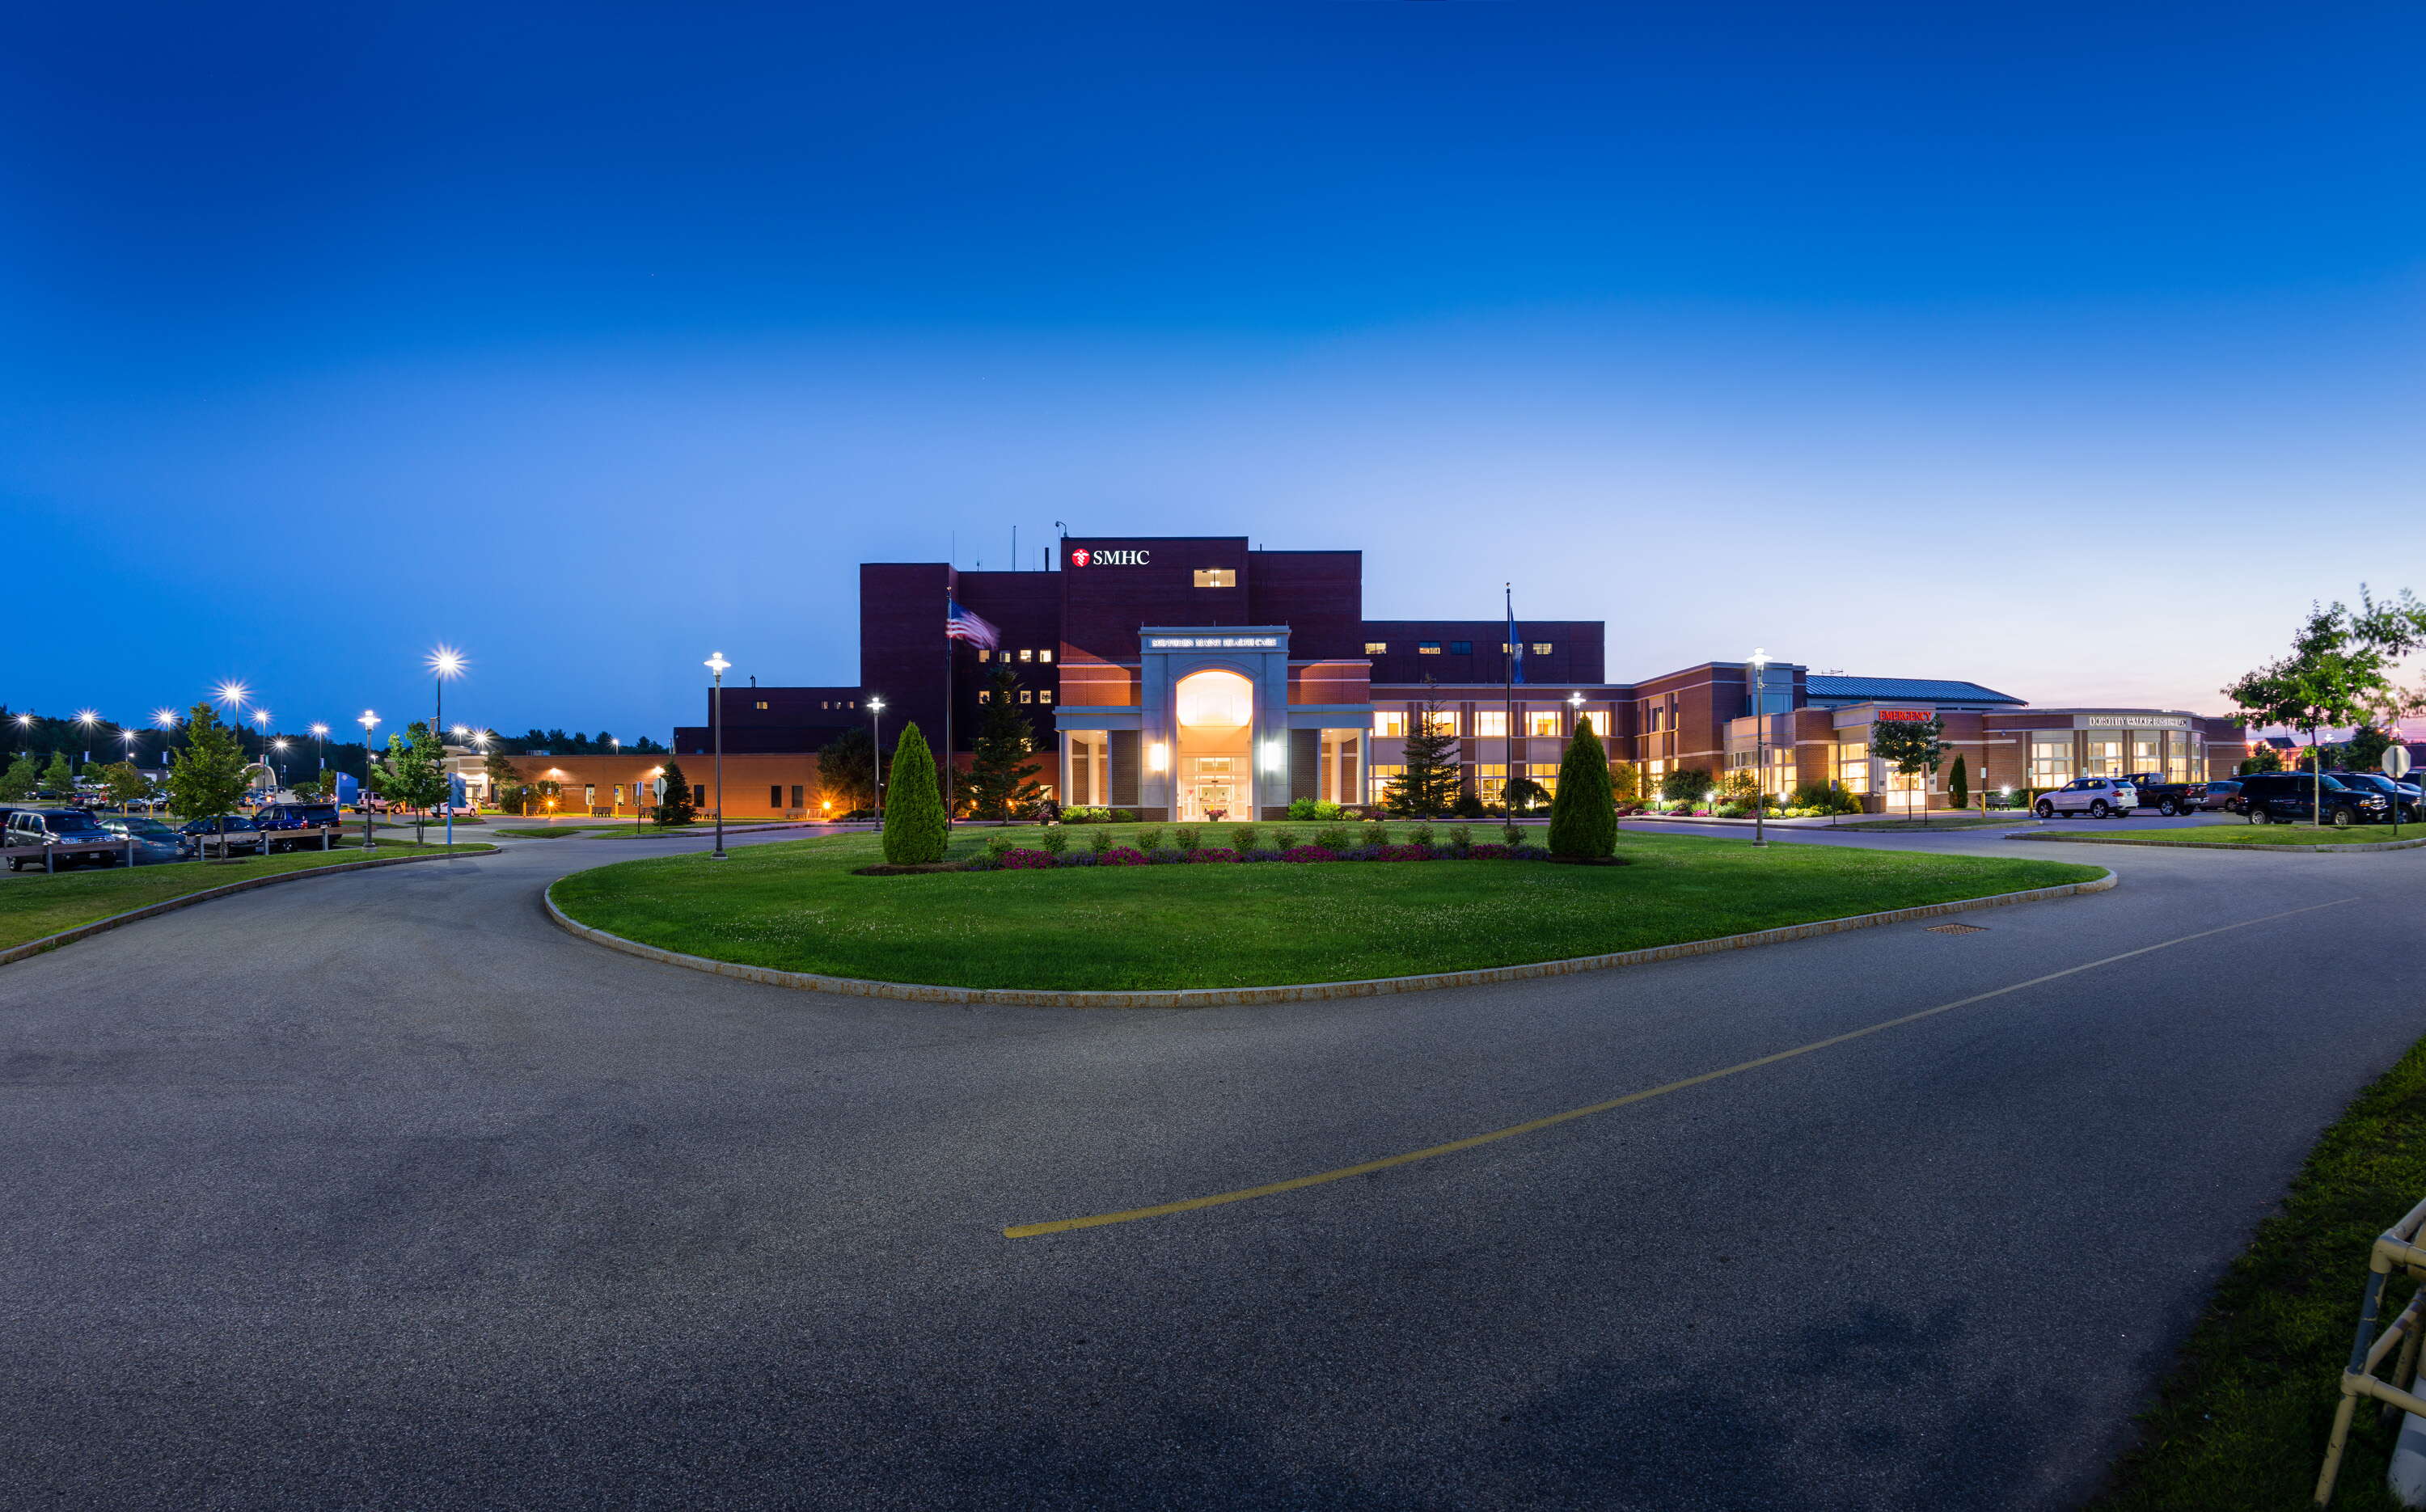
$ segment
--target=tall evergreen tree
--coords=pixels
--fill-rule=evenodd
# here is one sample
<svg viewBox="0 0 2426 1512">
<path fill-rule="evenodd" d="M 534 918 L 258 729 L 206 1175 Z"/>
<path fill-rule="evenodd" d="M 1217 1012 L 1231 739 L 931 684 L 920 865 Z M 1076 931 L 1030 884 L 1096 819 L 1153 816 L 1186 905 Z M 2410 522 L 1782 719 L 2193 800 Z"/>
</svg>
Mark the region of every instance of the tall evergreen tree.
<svg viewBox="0 0 2426 1512">
<path fill-rule="evenodd" d="M 1043 787 L 1032 780 L 1042 765 L 1031 758 L 1035 741 L 1029 721 L 1017 706 L 1018 676 L 1008 664 L 997 664 L 990 680 L 970 770 L 961 780 L 959 789 L 973 816 L 1008 820 L 1043 798 Z"/>
<path fill-rule="evenodd" d="M 234 731 L 219 721 L 216 711 L 206 700 L 194 705 L 186 727 L 186 746 L 172 756 L 167 781 L 172 812 L 188 820 L 209 819 L 232 814 L 246 790 L 248 763 Z"/>
<path fill-rule="evenodd" d="M 1969 793 L 1969 780 L 1965 758 L 1958 753 L 1949 771 L 1949 786 L 1952 808 L 1960 812 L 1967 809 Z"/>
<path fill-rule="evenodd" d="M 1455 803 L 1461 779 L 1453 720 L 1442 716 L 1438 703 L 1428 696 L 1415 712 L 1402 750 L 1403 770 L 1385 786 L 1384 802 L 1394 812 L 1420 815 L 1446 813 Z"/>
<path fill-rule="evenodd" d="M 654 808 L 652 822 L 662 828 L 686 826 L 694 822 L 698 812 L 691 786 L 678 763 L 669 761 L 661 775 L 666 783 L 665 797 Z"/>
<path fill-rule="evenodd" d="M 943 860 L 949 832 L 940 792 L 936 761 L 915 722 L 906 724 L 897 744 L 883 820 L 882 842 L 886 861 L 903 865 L 933 862 Z"/>
<path fill-rule="evenodd" d="M 1616 834 L 1615 802 L 1607 754 L 1587 716 L 1577 720 L 1576 731 L 1562 758 L 1558 788 L 1553 797 L 1548 831 L 1548 847 L 1554 855 L 1590 858 L 1608 856 L 1612 852 Z"/>
</svg>

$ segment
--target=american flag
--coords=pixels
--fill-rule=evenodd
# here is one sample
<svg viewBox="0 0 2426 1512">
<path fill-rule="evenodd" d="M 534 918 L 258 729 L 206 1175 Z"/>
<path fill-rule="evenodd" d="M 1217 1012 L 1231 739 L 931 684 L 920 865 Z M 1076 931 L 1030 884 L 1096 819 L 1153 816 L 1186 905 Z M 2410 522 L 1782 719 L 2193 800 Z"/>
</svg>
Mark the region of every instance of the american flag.
<svg viewBox="0 0 2426 1512">
<path fill-rule="evenodd" d="M 965 640 L 989 650 L 996 648 L 999 642 L 999 631 L 980 616 L 958 603 L 957 599 L 947 599 L 947 637 Z"/>
</svg>

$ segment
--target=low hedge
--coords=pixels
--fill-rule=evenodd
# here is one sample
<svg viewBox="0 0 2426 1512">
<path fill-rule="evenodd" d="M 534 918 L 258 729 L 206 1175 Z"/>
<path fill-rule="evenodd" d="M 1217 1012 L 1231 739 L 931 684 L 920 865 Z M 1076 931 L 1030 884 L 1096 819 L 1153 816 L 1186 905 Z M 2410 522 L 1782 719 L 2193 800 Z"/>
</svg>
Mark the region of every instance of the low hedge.
<svg viewBox="0 0 2426 1512">
<path fill-rule="evenodd" d="M 971 871 L 1045 869 L 1067 867 L 1208 864 L 1355 862 L 1415 862 L 1439 861 L 1549 861 L 1551 852 L 1540 844 L 1510 845 L 1496 843 L 1436 845 L 1411 844 L 1352 845 L 1338 849 L 1317 844 L 1295 844 L 1286 849 L 1206 847 L 1184 850 L 1171 845 L 1149 850 L 1124 846 L 1056 852 L 1027 847 L 1012 847 L 966 861 L 961 869 Z"/>
</svg>

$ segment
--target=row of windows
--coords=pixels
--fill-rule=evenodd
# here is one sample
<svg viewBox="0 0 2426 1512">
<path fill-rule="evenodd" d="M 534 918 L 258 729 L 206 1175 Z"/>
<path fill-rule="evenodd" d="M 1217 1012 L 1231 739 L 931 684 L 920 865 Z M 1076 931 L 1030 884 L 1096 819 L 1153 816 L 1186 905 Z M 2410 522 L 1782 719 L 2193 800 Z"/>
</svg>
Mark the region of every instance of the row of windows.
<svg viewBox="0 0 2426 1512">
<path fill-rule="evenodd" d="M 1017 701 L 1021 704 L 1035 703 L 1048 705 L 1054 703 L 1054 693 L 1051 689 L 1038 690 L 1020 689 Z M 979 689 L 977 696 L 978 702 L 981 704 L 989 703 L 991 699 L 991 689 Z"/>
<path fill-rule="evenodd" d="M 1200 588 L 1227 588 L 1236 587 L 1236 573 L 1234 569 L 1200 569 L 1193 571 L 1193 586 Z"/>
<path fill-rule="evenodd" d="M 803 785 L 795 784 L 790 787 L 790 809 L 805 809 Z M 769 808 L 784 809 L 783 785 L 770 783 Z"/>
<path fill-rule="evenodd" d="M 1526 736 L 1558 738 L 1565 733 L 1563 707 L 1519 709 L 1519 728 Z M 1471 734 L 1477 738 L 1503 738 L 1507 732 L 1507 711 L 1478 708 L 1473 715 Z M 1373 733 L 1378 737 L 1405 738 L 1412 719 L 1404 711 L 1377 711 L 1373 717 Z M 1433 720 L 1433 732 L 1454 735 L 1462 733 L 1458 710 L 1438 710 Z M 1597 729 L 1608 723 L 1605 710 L 1588 705 L 1581 712 L 1593 719 Z"/>
<path fill-rule="evenodd" d="M 1418 655 L 1450 654 L 1470 656 L 1473 652 L 1473 642 L 1469 640 L 1444 641 L 1418 641 L 1415 649 Z M 1389 643 L 1383 641 L 1368 641 L 1364 644 L 1364 652 L 1369 657 L 1388 654 Z M 1553 652 L 1553 643 L 1529 643 L 1527 649 L 1532 655 L 1547 655 Z M 1518 649 L 1514 644 L 1503 642 L 1499 650 L 1504 655 Z"/>
<path fill-rule="evenodd" d="M 1056 658 L 1052 649 L 1004 649 L 997 651 L 980 648 L 978 652 L 978 660 L 982 664 L 996 659 L 1007 662 L 1052 664 Z"/>
<path fill-rule="evenodd" d="M 820 700 L 819 706 L 820 710 L 846 709 L 856 709 L 856 700 Z M 768 711 L 770 706 L 768 700 L 754 700 L 752 706 L 755 711 Z"/>
</svg>

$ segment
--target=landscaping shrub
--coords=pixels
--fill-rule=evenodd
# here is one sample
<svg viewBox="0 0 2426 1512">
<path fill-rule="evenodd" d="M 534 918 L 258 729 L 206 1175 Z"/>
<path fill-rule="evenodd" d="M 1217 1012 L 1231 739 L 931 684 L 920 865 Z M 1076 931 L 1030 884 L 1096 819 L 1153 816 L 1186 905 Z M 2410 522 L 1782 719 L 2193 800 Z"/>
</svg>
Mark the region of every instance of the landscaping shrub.
<svg viewBox="0 0 2426 1512">
<path fill-rule="evenodd" d="M 1462 851 L 1469 849 L 1473 843 L 1472 831 L 1469 826 L 1461 824 L 1453 827 L 1448 831 L 1448 844 L 1454 849 Z"/>
<path fill-rule="evenodd" d="M 1548 834 L 1549 848 L 1554 854 L 1581 857 L 1609 856 L 1614 848 L 1616 822 L 1607 755 L 1589 717 L 1579 717 L 1562 762 L 1558 788 L 1553 799 Z"/>
<path fill-rule="evenodd" d="M 1298 844 L 1298 838 L 1295 831 L 1284 828 L 1276 828 L 1271 833 L 1272 847 L 1276 850 L 1285 850 Z"/>
<path fill-rule="evenodd" d="M 1452 809 L 1454 815 L 1463 818 L 1481 818 L 1487 812 L 1481 800 L 1471 785 L 1462 786 Z"/>
<path fill-rule="evenodd" d="M 1703 769 L 1687 766 L 1669 771 L 1662 775 L 1659 785 L 1660 796 L 1673 802 L 1691 802 L 1700 799 L 1711 787 L 1709 774 Z"/>
<path fill-rule="evenodd" d="M 987 837 L 983 844 L 988 859 L 999 863 L 1007 852 L 1013 848 L 1013 842 L 1007 835 L 998 832 Z"/>
<path fill-rule="evenodd" d="M 1001 868 L 1006 870 L 1022 869 L 1048 869 L 1057 864 L 1054 855 L 1044 850 L 1014 846 L 1004 851 L 998 858 Z"/>
<path fill-rule="evenodd" d="M 1093 831 L 1087 837 L 1089 849 L 1099 856 L 1112 846 L 1112 839 L 1108 828 Z"/>
<path fill-rule="evenodd" d="M 1253 825 L 1240 825 L 1233 828 L 1231 833 L 1232 844 L 1237 852 L 1244 853 L 1256 849 L 1259 844 L 1259 833 Z"/>
<path fill-rule="evenodd" d="M 1159 827 L 1140 831 L 1133 839 L 1134 846 L 1142 851 L 1151 852 L 1161 848 L 1163 832 Z"/>
<path fill-rule="evenodd" d="M 1108 866 L 1139 866 L 1150 864 L 1149 858 L 1140 851 L 1128 846 L 1116 846 L 1099 854 L 1094 858 L 1097 864 Z"/>
<path fill-rule="evenodd" d="M 1407 838 L 1407 844 L 1422 847 L 1428 850 L 1435 844 L 1434 830 L 1430 823 L 1419 823 L 1410 828 Z"/>
<path fill-rule="evenodd" d="M 1370 823 L 1361 827 L 1362 832 L 1359 838 L 1359 844 L 1378 846 L 1389 844 L 1389 833 L 1386 825 L 1380 823 Z"/>
<path fill-rule="evenodd" d="M 1111 822 L 1119 824 L 1132 824 L 1137 822 L 1137 816 L 1133 812 L 1123 809 L 1114 809 L 1110 811 L 1111 816 Z"/>
<path fill-rule="evenodd" d="M 1189 825 L 1178 825 L 1173 828 L 1173 841 L 1175 847 L 1183 851 L 1194 849 L 1201 844 L 1201 826 Z"/>
<path fill-rule="evenodd" d="M 949 828 L 943 805 L 935 758 L 914 721 L 904 726 L 892 764 L 893 780 L 883 821 L 882 848 L 886 862 L 898 865 L 930 863 L 944 859 Z"/>
<path fill-rule="evenodd" d="M 1288 808 L 1286 817 L 1293 820 L 1305 821 L 1326 821 L 1338 819 L 1342 813 L 1341 806 L 1334 802 L 1310 798 L 1299 798 L 1292 801 Z"/>
<path fill-rule="evenodd" d="M 1339 860 L 1339 853 L 1318 843 L 1315 844 L 1293 846 L 1281 853 L 1281 860 L 1293 862 L 1324 862 Z"/>
<path fill-rule="evenodd" d="M 1066 830 L 1059 827 L 1049 827 L 1043 830 L 1040 843 L 1043 849 L 1056 856 L 1063 854 L 1069 848 L 1070 839 Z"/>
<path fill-rule="evenodd" d="M 1110 810 L 1100 807 L 1073 807 L 1062 810 L 1061 823 L 1074 825 L 1107 824 L 1112 822 Z"/>
<path fill-rule="evenodd" d="M 1354 833 L 1348 826 L 1333 825 L 1317 831 L 1311 843 L 1317 847 L 1334 853 L 1343 852 L 1352 847 L 1356 843 Z"/>
<path fill-rule="evenodd" d="M 1745 816 L 1749 810 L 1742 804 L 1730 802 L 1720 804 L 1708 812 L 1711 816 L 1729 818 L 1738 818 Z"/>
</svg>

